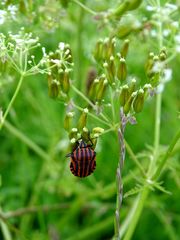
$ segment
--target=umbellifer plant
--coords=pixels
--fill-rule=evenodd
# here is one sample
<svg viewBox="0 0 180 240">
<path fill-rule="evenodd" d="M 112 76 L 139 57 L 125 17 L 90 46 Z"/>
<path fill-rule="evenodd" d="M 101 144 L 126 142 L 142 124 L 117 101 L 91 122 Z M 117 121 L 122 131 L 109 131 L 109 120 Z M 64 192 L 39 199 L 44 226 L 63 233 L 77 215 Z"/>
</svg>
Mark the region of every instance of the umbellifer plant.
<svg viewBox="0 0 180 240">
<path fill-rule="evenodd" d="M 124 239 L 130 239 L 132 236 L 147 197 L 151 189 L 156 189 L 166 192 L 158 178 L 167 160 L 180 136 L 180 132 L 178 132 L 170 144 L 166 152 L 160 160 L 158 151 L 159 147 L 160 124 L 161 102 L 162 91 L 171 71 L 168 67 L 168 62 L 175 57 L 175 54 L 169 53 L 169 46 L 164 47 L 166 41 L 163 41 L 163 27 L 169 24 L 166 18 L 165 21 L 159 13 L 164 9 L 169 9 L 173 11 L 173 6 L 168 6 L 161 7 L 160 1 L 152 1 L 153 5 L 148 5 L 148 9 L 154 14 L 151 20 L 142 26 L 126 25 L 121 25 L 111 32 L 110 36 L 98 40 L 93 52 L 94 62 L 96 69 L 92 71 L 92 77 L 88 77 L 86 93 L 77 88 L 71 74 L 76 65 L 73 61 L 73 55 L 71 47 L 68 43 L 60 42 L 58 48 L 54 52 L 46 53 L 45 48 L 42 48 L 43 55 L 41 60 L 37 63 L 34 56 L 30 54 L 31 50 L 40 46 L 37 38 L 33 38 L 31 34 L 26 34 L 22 28 L 18 34 L 9 33 L 8 36 L 0 35 L 0 51 L 1 65 L 6 69 L 18 72 L 20 76 L 19 82 L 11 100 L 6 110 L 0 113 L 0 130 L 3 126 L 10 128 L 6 120 L 8 114 L 20 89 L 25 77 L 39 73 L 47 74 L 49 96 L 65 104 L 66 108 L 66 113 L 64 117 L 64 127 L 68 134 L 71 163 L 71 170 L 74 175 L 80 177 L 85 177 L 89 175 L 94 171 L 96 158 L 94 154 L 98 140 L 103 134 L 107 134 L 111 131 L 116 131 L 119 147 L 119 159 L 117 163 L 116 179 L 117 183 L 117 197 L 115 215 L 115 231 L 114 238 L 119 239 L 124 233 L 124 228 L 120 226 L 120 213 L 123 197 L 123 182 L 122 173 L 125 160 L 125 156 L 126 148 L 139 169 L 143 177 L 139 179 L 139 185 L 127 192 L 124 197 L 139 193 L 136 203 L 127 219 L 131 223 L 127 229 Z M 143 107 L 147 100 L 156 95 L 156 112 L 155 137 L 153 155 L 147 171 L 143 167 L 138 161 L 124 137 L 125 130 L 128 124 L 136 124 L 136 115 L 143 111 Z M 158 49 L 155 53 L 147 51 L 147 60 L 145 63 L 146 81 L 137 78 L 128 74 L 128 54 L 131 54 L 128 47 L 132 44 L 128 39 L 124 40 L 118 40 L 125 37 L 132 32 L 140 32 L 144 34 L 154 29 L 158 42 Z M 90 13 L 92 13 L 102 26 L 108 22 L 112 28 L 117 25 L 117 20 L 122 18 L 124 14 L 135 9 L 140 5 L 142 1 L 124 1 L 115 9 L 105 12 L 97 14 L 78 1 L 74 0 L 74 2 Z M 82 105 L 76 102 L 76 99 L 71 94 L 73 90 L 83 101 Z M 61 1 L 66 8 L 69 1 Z M 92 128 L 89 122 L 96 126 Z M 75 150 L 77 155 L 72 155 Z M 174 25 L 173 34 L 176 30 Z M 39 150 L 39 154 L 44 155 Z"/>
</svg>

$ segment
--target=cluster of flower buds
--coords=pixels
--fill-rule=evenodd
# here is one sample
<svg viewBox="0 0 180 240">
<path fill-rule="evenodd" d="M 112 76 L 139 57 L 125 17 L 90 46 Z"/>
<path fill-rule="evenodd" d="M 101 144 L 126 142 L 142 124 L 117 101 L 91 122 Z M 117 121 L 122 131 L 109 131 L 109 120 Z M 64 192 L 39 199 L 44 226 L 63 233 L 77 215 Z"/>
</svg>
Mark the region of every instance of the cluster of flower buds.
<svg viewBox="0 0 180 240">
<path fill-rule="evenodd" d="M 159 84 L 160 78 L 160 77 L 163 73 L 163 71 L 165 68 L 165 61 L 167 58 L 167 53 L 165 48 L 163 48 L 158 55 L 155 55 L 155 54 L 151 52 L 149 55 L 148 59 L 145 66 L 146 72 L 146 74 L 149 80 L 153 87 L 155 87 Z"/>
<path fill-rule="evenodd" d="M 142 87 L 144 88 L 135 89 L 137 88 L 136 83 L 136 79 L 131 79 L 133 80 L 129 83 L 131 84 L 126 84 L 121 87 L 121 89 L 119 97 L 120 106 L 123 107 L 124 113 L 126 114 L 130 112 L 132 110 L 137 113 L 141 112 L 143 108 L 145 99 L 146 99 L 149 93 L 149 89 L 150 91 L 152 88 L 151 84 L 146 84 Z"/>
<path fill-rule="evenodd" d="M 60 98 L 64 100 L 68 100 L 68 95 L 70 88 L 70 73 L 72 70 L 73 65 L 71 49 L 70 50 L 69 44 L 66 44 L 62 42 L 59 43 L 59 48 L 54 52 L 50 52 L 49 55 L 48 67 L 49 71 L 48 78 L 48 82 L 49 96 L 53 98 Z"/>
<path fill-rule="evenodd" d="M 69 133 L 69 137 L 71 148 L 72 149 L 74 149 L 76 147 L 77 141 L 81 139 L 88 144 L 93 144 L 92 148 L 95 148 L 96 146 L 97 140 L 99 136 L 99 135 L 105 130 L 99 127 L 93 128 L 90 132 L 86 126 L 87 122 L 87 118 L 89 110 L 86 108 L 84 108 L 84 109 L 79 117 L 78 121 L 77 122 L 76 127 L 72 126 L 74 125 L 72 120 L 74 116 L 74 112 L 67 112 L 65 118 L 64 122 L 64 126 L 65 130 Z"/>
<path fill-rule="evenodd" d="M 126 58 L 128 52 L 129 44 L 129 39 L 125 40 L 123 45 L 121 51 L 120 51 L 116 53 L 116 39 L 114 38 L 106 38 L 106 39 L 98 41 L 94 53 L 94 57 L 96 61 L 101 63 L 103 68 L 104 68 L 105 76 L 109 84 L 113 87 L 114 87 L 119 84 L 119 80 L 121 84 L 122 83 L 126 80 L 127 75 Z"/>
<path fill-rule="evenodd" d="M 96 60 L 101 66 L 104 71 L 105 72 L 99 76 L 101 77 L 96 77 L 92 83 L 89 88 L 89 92 L 88 92 L 90 100 L 94 102 L 99 104 L 103 103 L 103 98 L 104 100 L 106 90 L 108 86 L 117 93 L 119 93 L 119 104 L 123 109 L 125 114 L 136 112 L 137 113 L 141 112 L 143 108 L 144 102 L 148 95 L 152 89 L 152 85 L 150 81 L 150 83 L 140 87 L 137 86 L 136 79 L 132 79 L 130 82 L 127 76 L 127 71 L 126 60 L 128 52 L 129 46 L 129 41 L 127 38 L 124 42 L 120 50 L 116 45 L 116 38 L 110 38 L 112 39 L 106 38 L 108 39 L 98 41 L 94 52 L 94 56 Z M 154 59 L 152 64 L 148 66 L 149 72 L 151 75 L 151 77 L 156 77 L 153 71 L 154 67 L 155 59 Z M 166 55 L 165 50 L 162 50 L 158 57 L 162 62 L 166 59 Z"/>
</svg>

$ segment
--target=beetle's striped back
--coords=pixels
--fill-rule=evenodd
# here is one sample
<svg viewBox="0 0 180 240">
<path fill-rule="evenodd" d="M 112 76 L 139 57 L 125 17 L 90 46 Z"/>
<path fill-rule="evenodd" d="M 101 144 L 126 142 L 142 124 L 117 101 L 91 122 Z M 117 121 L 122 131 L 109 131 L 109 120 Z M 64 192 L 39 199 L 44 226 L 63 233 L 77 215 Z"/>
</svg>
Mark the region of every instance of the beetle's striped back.
<svg viewBox="0 0 180 240">
<path fill-rule="evenodd" d="M 94 150 L 89 147 L 83 142 L 80 143 L 82 143 L 79 147 L 75 149 L 71 155 L 71 160 L 70 169 L 72 173 L 76 176 L 83 177 L 85 177 L 91 174 L 94 170 L 96 166 L 95 157 L 96 155 Z M 83 145 L 84 144 L 86 145 Z"/>
</svg>

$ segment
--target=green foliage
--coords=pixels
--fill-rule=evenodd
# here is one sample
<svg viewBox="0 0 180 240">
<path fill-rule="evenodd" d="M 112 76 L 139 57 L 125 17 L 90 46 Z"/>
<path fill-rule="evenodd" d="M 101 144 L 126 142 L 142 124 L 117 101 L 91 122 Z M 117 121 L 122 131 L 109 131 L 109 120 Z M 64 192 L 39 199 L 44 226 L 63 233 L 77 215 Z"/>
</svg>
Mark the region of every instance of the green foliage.
<svg viewBox="0 0 180 240">
<path fill-rule="evenodd" d="M 180 144 L 179 115 L 180 100 L 179 76 L 180 52 L 179 9 L 178 1 L 118 1 L 62 0 L 18 1 L 4 0 L 0 3 L 0 181 L 0 239 L 4 240 L 89 239 L 121 239 L 128 240 L 141 239 L 176 240 L 180 234 L 179 203 L 179 190 L 180 186 L 179 175 Z M 97 167 L 94 173 L 86 178 L 78 178 L 72 175 L 69 169 L 69 160 L 65 156 L 74 148 L 77 138 L 87 141 L 91 140 L 97 154 L 96 161 Z M 124 150 L 123 143 L 126 147 L 126 159 Z"/>
</svg>

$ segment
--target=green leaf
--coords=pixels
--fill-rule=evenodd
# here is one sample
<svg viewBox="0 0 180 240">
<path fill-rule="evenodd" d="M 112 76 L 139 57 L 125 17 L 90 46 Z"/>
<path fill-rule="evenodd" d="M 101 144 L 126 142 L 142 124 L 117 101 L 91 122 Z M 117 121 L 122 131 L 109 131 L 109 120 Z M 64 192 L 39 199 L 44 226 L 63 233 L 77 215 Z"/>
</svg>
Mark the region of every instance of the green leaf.
<svg viewBox="0 0 180 240">
<path fill-rule="evenodd" d="M 137 186 L 133 188 L 124 194 L 124 198 L 126 198 L 132 195 L 134 195 L 142 191 L 143 190 L 143 186 Z"/>
</svg>

